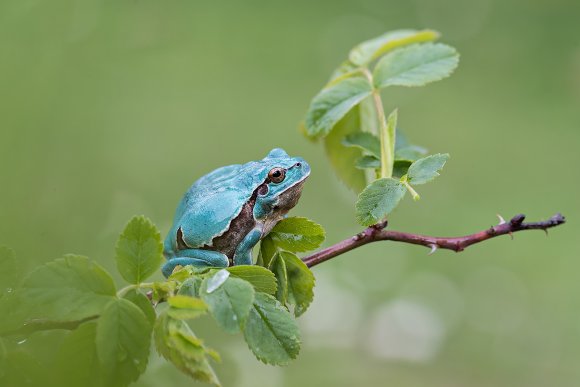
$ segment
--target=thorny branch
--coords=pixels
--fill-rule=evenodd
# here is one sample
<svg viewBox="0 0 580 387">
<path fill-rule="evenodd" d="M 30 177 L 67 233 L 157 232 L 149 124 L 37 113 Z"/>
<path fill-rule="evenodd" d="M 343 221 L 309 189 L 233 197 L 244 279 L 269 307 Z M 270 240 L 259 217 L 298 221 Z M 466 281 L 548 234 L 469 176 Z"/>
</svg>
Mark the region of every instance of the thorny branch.
<svg viewBox="0 0 580 387">
<path fill-rule="evenodd" d="M 387 221 L 369 227 L 360 233 L 353 236 L 334 245 L 302 258 L 308 267 L 312 267 L 344 253 L 369 243 L 381 241 L 395 241 L 425 246 L 431 249 L 430 254 L 439 249 L 447 249 L 459 252 L 471 245 L 496 237 L 520 231 L 537 229 L 544 230 L 547 234 L 547 229 L 558 226 L 566 222 L 564 217 L 559 213 L 547 220 L 536 222 L 524 222 L 525 215 L 519 214 L 507 221 L 500 217 L 500 224 L 476 233 L 459 237 L 435 237 L 396 231 L 386 230 Z M 43 320 L 33 320 L 27 322 L 21 327 L 12 331 L 0 332 L 1 336 L 25 336 L 37 331 L 56 329 L 74 330 L 84 322 L 96 319 L 99 316 L 91 316 L 77 321 L 63 322 Z M 146 294 L 151 301 L 152 291 Z"/>
<path fill-rule="evenodd" d="M 496 237 L 520 231 L 537 229 L 544 230 L 547 234 L 547 229 L 558 226 L 565 223 L 565 217 L 558 213 L 547 220 L 536 222 L 524 222 L 526 216 L 520 213 L 507 222 L 499 216 L 500 220 L 499 224 L 482 231 L 469 235 L 458 237 L 435 237 L 389 230 L 385 230 L 387 222 L 380 223 L 369 227 L 360 233 L 327 248 L 302 258 L 308 267 L 311 267 L 349 251 L 369 243 L 380 241 L 395 241 L 425 246 L 431 249 L 430 254 L 439 249 L 447 249 L 459 252 L 471 245 Z"/>
</svg>

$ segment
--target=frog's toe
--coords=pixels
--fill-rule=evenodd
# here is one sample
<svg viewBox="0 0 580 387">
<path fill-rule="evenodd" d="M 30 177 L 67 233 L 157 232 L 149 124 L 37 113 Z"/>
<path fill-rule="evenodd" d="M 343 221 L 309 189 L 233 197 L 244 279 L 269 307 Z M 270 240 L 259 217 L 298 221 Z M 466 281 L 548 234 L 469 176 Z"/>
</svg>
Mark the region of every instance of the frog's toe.
<svg viewBox="0 0 580 387">
<path fill-rule="evenodd" d="M 173 258 L 169 260 L 163 265 L 162 270 L 163 275 L 167 278 L 172 274 L 176 266 L 185 266 L 190 265 L 198 267 L 203 267 L 212 266 L 208 262 L 200 259 L 185 257 L 179 257 L 177 258 Z"/>
<path fill-rule="evenodd" d="M 224 254 L 220 252 L 200 249 L 188 249 L 179 251 L 180 256 L 171 258 L 166 262 L 162 268 L 162 272 L 165 277 L 169 277 L 177 265 L 184 266 L 190 265 L 198 267 L 228 267 L 229 263 L 228 257 Z"/>
</svg>

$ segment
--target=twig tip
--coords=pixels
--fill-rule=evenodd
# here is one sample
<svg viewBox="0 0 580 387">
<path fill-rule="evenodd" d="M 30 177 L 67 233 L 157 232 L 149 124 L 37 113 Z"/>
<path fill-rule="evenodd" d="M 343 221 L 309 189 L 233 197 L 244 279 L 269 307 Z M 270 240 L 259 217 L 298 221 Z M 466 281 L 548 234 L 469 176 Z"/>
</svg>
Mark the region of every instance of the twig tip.
<svg viewBox="0 0 580 387">
<path fill-rule="evenodd" d="M 551 219 L 556 225 L 562 224 L 566 222 L 566 218 L 560 213 L 556 213 Z"/>
</svg>

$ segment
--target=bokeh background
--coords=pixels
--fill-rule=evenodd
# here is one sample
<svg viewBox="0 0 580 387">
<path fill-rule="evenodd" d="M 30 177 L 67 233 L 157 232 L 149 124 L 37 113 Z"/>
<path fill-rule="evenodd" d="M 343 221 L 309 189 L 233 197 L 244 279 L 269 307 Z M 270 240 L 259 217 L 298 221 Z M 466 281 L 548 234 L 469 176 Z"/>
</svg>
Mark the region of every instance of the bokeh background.
<svg viewBox="0 0 580 387">
<path fill-rule="evenodd" d="M 309 102 L 354 44 L 389 30 L 401 28 L 432 28 L 443 32 L 442 41 L 456 47 L 462 55 L 459 68 L 452 77 L 424 88 L 387 90 L 383 95 L 387 111 L 398 106 L 400 123 L 410 139 L 434 152 L 449 152 L 452 157 L 439 180 L 421 188 L 422 201 L 406 200 L 391 217 L 391 228 L 440 235 L 465 234 L 497 223 L 496 213 L 508 217 L 520 212 L 537 221 L 560 211 L 569 218 L 568 224 L 551 232 L 548 239 L 542 232 L 520 233 L 475 246 L 460 254 L 441 251 L 429 257 L 425 248 L 389 243 L 367 246 L 313 268 L 317 279 L 314 304 L 301 321 L 303 347 L 299 359 L 283 369 L 262 365 L 250 353 L 240 337 L 220 333 L 208 319 L 194 325 L 196 332 L 221 353 L 225 361 L 215 367 L 226 386 L 542 386 L 577 386 L 580 382 L 580 245 L 578 228 L 580 176 L 580 2 L 572 0 L 544 1 L 537 0 L 291 1 L 200 2 L 196 1 L 4 0 L 0 4 L 0 243 L 13 247 L 28 269 L 69 252 L 88 255 L 113 272 L 115 238 L 133 214 L 146 214 L 165 232 L 182 193 L 198 177 L 216 167 L 261 158 L 274 146 L 308 159 L 314 169 L 295 214 L 308 216 L 327 227 L 327 246 L 358 231 L 353 210 L 355 197 L 336 180 L 320 145 L 307 142 L 296 129 Z M 154 354 L 148 371 L 135 386 L 191 386 L 192 382 Z"/>
</svg>

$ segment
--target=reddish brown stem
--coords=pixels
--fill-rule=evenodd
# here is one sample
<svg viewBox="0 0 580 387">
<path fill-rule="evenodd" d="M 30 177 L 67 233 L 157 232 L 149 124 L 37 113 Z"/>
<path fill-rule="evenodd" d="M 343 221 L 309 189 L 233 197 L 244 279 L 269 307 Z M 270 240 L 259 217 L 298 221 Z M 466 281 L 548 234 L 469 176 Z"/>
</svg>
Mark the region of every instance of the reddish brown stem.
<svg viewBox="0 0 580 387">
<path fill-rule="evenodd" d="M 311 267 L 368 243 L 387 240 L 420 245 L 431 248 L 432 252 L 439 248 L 452 250 L 458 252 L 462 251 L 469 246 L 486 240 L 492 238 L 520 231 L 537 229 L 547 231 L 548 228 L 552 228 L 565 223 L 565 218 L 559 213 L 545 221 L 524 223 L 525 215 L 521 214 L 515 216 L 510 220 L 506 222 L 502 219 L 500 224 L 479 232 L 469 235 L 458 237 L 436 237 L 395 231 L 385 230 L 386 222 L 369 227 L 360 233 L 325 249 L 321 250 L 302 259 L 308 267 Z"/>
</svg>

